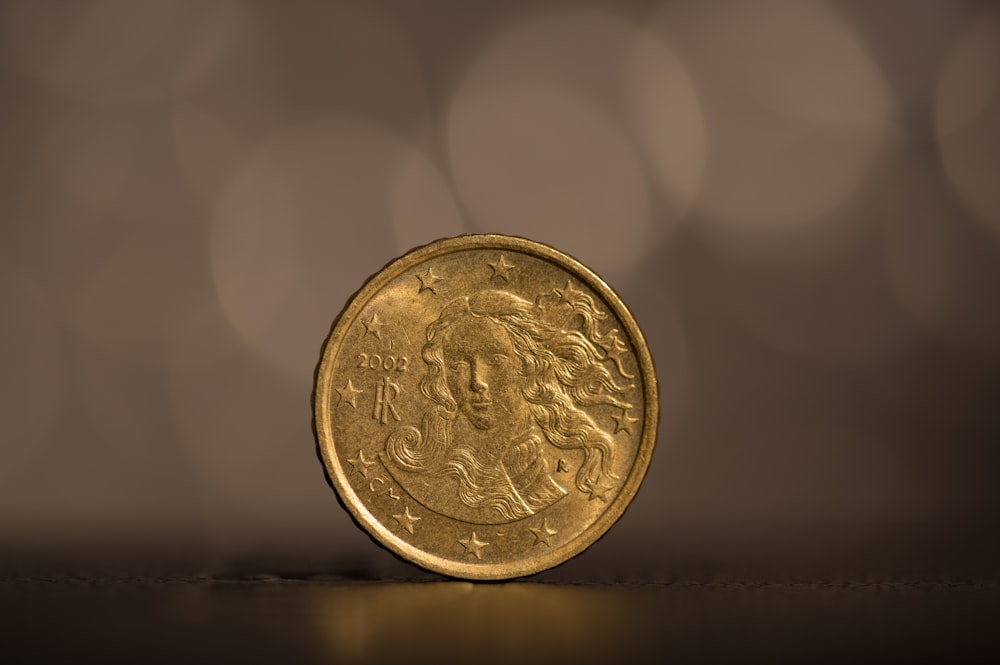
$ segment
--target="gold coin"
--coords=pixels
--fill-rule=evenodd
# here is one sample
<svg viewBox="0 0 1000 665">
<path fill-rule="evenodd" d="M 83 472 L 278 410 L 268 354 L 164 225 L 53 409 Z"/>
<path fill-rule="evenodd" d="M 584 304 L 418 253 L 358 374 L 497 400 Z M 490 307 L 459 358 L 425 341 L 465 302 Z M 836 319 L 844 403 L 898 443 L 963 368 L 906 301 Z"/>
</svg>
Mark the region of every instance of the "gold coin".
<svg viewBox="0 0 1000 665">
<path fill-rule="evenodd" d="M 397 555 L 431 571 L 468 579 L 502 579 L 538 573 L 578 554 L 604 534 L 621 515 L 642 483 L 654 447 L 658 413 L 658 392 L 652 362 L 642 334 L 624 304 L 600 278 L 577 261 L 548 246 L 520 238 L 492 235 L 470 235 L 436 241 L 393 261 L 364 284 L 337 319 L 323 351 L 313 394 L 318 445 L 330 481 L 353 518 L 373 537 Z"/>
</svg>

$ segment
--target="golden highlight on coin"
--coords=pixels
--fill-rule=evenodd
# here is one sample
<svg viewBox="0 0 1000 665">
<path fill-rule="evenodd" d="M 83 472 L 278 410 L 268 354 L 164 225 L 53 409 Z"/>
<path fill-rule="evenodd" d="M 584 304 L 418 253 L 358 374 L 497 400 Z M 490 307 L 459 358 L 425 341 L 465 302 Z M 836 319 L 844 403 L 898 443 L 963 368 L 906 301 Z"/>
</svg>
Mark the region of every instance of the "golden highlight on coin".
<svg viewBox="0 0 1000 665">
<path fill-rule="evenodd" d="M 369 534 L 400 557 L 432 571 L 465 579 L 500 579 L 535 574 L 575 556 L 603 535 L 622 514 L 644 478 L 654 446 L 658 414 L 658 392 L 652 362 L 642 334 L 624 304 L 599 277 L 575 260 L 550 247 L 526 239 L 494 235 L 469 235 L 438 241 L 416 249 L 386 266 L 363 286 L 339 316 L 326 343 L 317 375 L 314 403 L 318 444 L 328 475 L 344 505 Z"/>
</svg>

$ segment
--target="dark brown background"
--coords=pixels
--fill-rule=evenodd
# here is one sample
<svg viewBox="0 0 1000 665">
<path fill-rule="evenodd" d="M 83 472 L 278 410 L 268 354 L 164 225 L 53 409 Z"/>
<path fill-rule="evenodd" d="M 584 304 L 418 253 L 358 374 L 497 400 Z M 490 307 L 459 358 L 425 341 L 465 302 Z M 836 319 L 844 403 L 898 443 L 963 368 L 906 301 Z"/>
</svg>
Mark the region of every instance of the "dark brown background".
<svg viewBox="0 0 1000 665">
<path fill-rule="evenodd" d="M 645 484 L 621 522 L 588 553 L 539 579 L 670 584 L 693 580 L 961 583 L 995 580 L 1000 486 L 1000 8 L 978 1 L 483 2 L 37 1 L 0 1 L 0 415 L 0 559 L 18 579 L 97 575 L 241 576 L 246 573 L 429 578 L 373 545 L 337 504 L 314 451 L 310 401 L 313 369 L 334 316 L 367 276 L 414 245 L 465 232 L 514 233 L 552 244 L 594 268 L 623 297 L 647 335 L 662 387 L 659 443 Z"/>
</svg>

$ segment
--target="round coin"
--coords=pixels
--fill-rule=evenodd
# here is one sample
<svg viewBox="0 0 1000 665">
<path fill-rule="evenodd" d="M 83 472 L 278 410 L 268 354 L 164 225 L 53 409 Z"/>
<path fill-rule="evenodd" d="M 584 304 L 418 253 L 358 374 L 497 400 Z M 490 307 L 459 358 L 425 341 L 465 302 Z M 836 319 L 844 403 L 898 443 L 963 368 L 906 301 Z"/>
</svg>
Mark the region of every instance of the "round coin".
<svg viewBox="0 0 1000 665">
<path fill-rule="evenodd" d="M 658 390 L 652 362 L 641 332 L 624 304 L 600 278 L 574 259 L 550 247 L 526 239 L 494 235 L 468 235 L 438 241 L 416 249 L 387 265 L 362 287 L 339 316 L 325 345 L 314 388 L 314 411 L 318 445 L 329 478 L 345 507 L 365 530 L 396 555 L 432 571 L 465 579 L 503 579 L 537 573 L 575 556 L 603 535 L 622 514 L 644 478 L 654 446 L 658 414 Z"/>
</svg>

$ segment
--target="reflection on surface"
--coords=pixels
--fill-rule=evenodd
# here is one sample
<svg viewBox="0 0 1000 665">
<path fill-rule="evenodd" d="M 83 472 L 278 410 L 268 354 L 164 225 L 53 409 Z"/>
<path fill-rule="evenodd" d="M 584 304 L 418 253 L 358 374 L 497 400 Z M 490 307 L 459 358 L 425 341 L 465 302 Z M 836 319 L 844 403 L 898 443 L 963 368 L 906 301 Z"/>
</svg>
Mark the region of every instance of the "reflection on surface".
<svg viewBox="0 0 1000 665">
<path fill-rule="evenodd" d="M 81 652 L 105 662 L 201 662 L 280 663 L 521 663 L 607 663 L 639 658 L 650 663 L 787 658 L 841 662 L 858 653 L 883 656 L 948 655 L 974 654 L 995 644 L 990 624 L 1000 601 L 990 586 L 951 587 L 929 584 L 756 583 L 748 581 L 637 587 L 571 587 L 540 584 L 477 585 L 462 583 L 304 583 L 265 578 L 245 582 L 181 581 L 165 584 L 147 580 L 124 584 L 7 585 L 0 597 L 0 618 L 10 630 L 4 645 L 5 655 L 30 657 L 30 661 L 78 659 Z"/>
<path fill-rule="evenodd" d="M 548 657 L 571 660 L 596 658 L 601 655 L 613 656 L 629 638 L 638 637 L 643 613 L 629 592 L 605 587 L 566 587 L 526 583 L 483 585 L 461 582 L 362 585 L 318 590 L 311 597 L 312 618 L 327 648 L 338 662 L 377 661 L 439 647 L 444 655 L 475 654 L 475 661 L 498 662 L 528 658 L 535 661 Z"/>
</svg>

